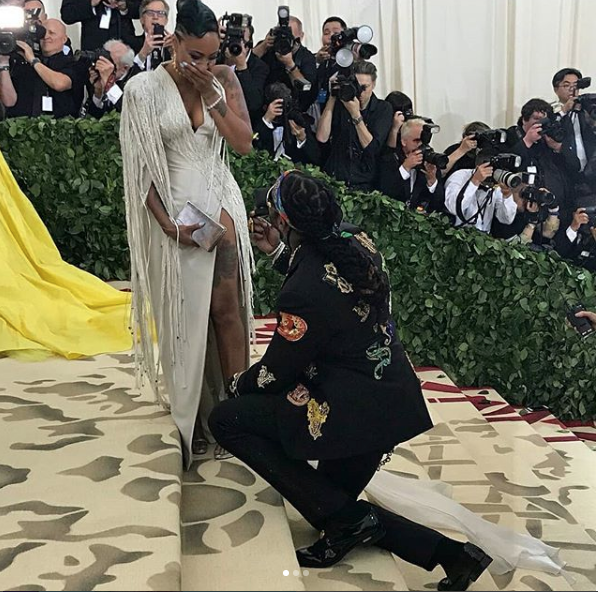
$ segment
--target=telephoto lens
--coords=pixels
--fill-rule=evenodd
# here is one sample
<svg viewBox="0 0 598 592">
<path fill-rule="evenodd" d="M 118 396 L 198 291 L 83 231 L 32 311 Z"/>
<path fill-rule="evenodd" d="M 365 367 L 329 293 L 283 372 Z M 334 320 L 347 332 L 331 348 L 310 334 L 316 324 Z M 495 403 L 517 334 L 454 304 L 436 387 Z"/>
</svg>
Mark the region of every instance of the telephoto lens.
<svg viewBox="0 0 598 592">
<path fill-rule="evenodd" d="M 493 178 L 496 183 L 501 183 L 512 189 L 518 187 L 522 182 L 522 177 L 520 174 L 498 169 L 493 172 Z"/>
</svg>

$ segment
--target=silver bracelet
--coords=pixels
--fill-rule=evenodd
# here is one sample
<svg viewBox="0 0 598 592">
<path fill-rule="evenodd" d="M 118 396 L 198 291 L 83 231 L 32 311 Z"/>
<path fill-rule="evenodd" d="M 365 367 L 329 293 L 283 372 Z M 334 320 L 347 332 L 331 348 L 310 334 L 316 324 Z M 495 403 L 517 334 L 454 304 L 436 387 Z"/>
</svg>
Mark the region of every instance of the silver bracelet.
<svg viewBox="0 0 598 592">
<path fill-rule="evenodd" d="M 284 250 L 285 246 L 284 242 L 281 241 L 274 251 L 266 256 L 273 259 L 273 261 L 277 261 L 276 260 Z"/>
</svg>

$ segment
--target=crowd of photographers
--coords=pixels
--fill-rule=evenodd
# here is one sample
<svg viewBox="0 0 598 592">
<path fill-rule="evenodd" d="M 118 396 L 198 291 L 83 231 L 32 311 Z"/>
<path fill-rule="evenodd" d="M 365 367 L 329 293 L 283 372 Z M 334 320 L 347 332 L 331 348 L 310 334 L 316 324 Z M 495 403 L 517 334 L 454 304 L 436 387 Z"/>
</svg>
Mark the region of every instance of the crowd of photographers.
<svg viewBox="0 0 598 592">
<path fill-rule="evenodd" d="M 254 132 L 254 146 L 280 158 L 321 166 L 326 172 L 354 188 L 367 191 L 377 189 L 421 212 L 441 212 L 457 226 L 470 226 L 495 237 L 526 244 L 535 249 L 554 249 L 562 256 L 595 272 L 595 94 L 581 92 L 592 83 L 573 67 L 558 71 L 552 79 L 555 103 L 533 98 L 522 107 L 520 119 L 509 129 L 492 129 L 481 121 L 466 125 L 461 140 L 440 153 L 430 146 L 438 128 L 431 118 L 415 115 L 410 97 L 396 90 L 383 100 L 375 95 L 377 68 L 368 60 L 378 51 L 370 42 L 374 33 L 368 26 L 350 27 L 340 17 L 332 16 L 323 22 L 321 48 L 314 54 L 304 45 L 303 23 L 281 5 L 278 10 L 278 22 L 263 40 L 255 44 L 251 15 L 227 13 L 221 20 L 222 47 L 219 61 L 233 68 L 244 92 Z M 170 9 L 166 0 L 62 0 L 61 20 L 47 18 L 42 0 L 0 0 L 0 110 L 0 117 L 51 115 L 97 118 L 120 107 L 124 87 L 131 76 L 154 69 L 169 59 L 173 36 L 166 28 Z M 73 52 L 64 25 L 81 22 L 81 50 Z M 137 36 L 132 20 L 139 19 L 143 33 Z"/>
</svg>

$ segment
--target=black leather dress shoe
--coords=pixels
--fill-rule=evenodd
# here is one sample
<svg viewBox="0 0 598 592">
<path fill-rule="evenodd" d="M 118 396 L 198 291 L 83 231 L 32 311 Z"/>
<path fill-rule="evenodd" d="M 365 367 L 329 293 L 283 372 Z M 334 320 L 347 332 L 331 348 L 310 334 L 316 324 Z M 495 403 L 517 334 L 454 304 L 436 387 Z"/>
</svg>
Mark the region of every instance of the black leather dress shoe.
<svg viewBox="0 0 598 592">
<path fill-rule="evenodd" d="M 340 561 L 354 548 L 358 546 L 369 546 L 380 540 L 386 533 L 374 508 L 367 504 L 368 508 L 365 517 L 355 523 L 343 523 L 329 524 L 318 541 L 309 547 L 296 550 L 296 554 L 300 567 L 325 568 L 333 565 Z M 363 505 L 367 502 L 357 502 Z"/>
<path fill-rule="evenodd" d="M 447 577 L 440 581 L 437 588 L 440 591 L 466 591 L 471 583 L 476 581 L 493 560 L 480 548 L 470 543 L 466 543 L 463 547 L 460 556 L 456 557 L 454 565 L 447 572 Z"/>
</svg>

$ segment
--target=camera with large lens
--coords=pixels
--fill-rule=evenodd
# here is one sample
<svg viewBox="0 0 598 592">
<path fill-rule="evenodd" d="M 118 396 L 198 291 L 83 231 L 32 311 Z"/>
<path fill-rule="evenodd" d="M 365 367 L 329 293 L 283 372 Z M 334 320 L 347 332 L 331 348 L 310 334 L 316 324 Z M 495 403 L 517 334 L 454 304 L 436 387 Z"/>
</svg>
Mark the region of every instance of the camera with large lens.
<svg viewBox="0 0 598 592">
<path fill-rule="evenodd" d="M 0 9 L 0 55 L 9 55 L 19 50 L 18 49 L 17 41 L 23 41 L 31 47 L 37 56 L 41 53 L 40 41 L 46 36 L 46 29 L 40 24 L 39 17 L 41 13 L 41 8 L 31 9 L 25 10 L 16 6 L 2 6 Z"/>
<path fill-rule="evenodd" d="M 580 105 L 582 111 L 586 112 L 595 122 L 596 118 L 596 93 L 586 93 L 581 95 L 576 98 L 576 104 Z"/>
<path fill-rule="evenodd" d="M 330 95 L 342 101 L 349 102 L 356 98 L 360 97 L 364 89 L 364 86 L 360 84 L 356 77 L 352 68 L 343 68 L 335 78 L 331 79 L 330 84 Z"/>
<path fill-rule="evenodd" d="M 378 50 L 375 46 L 370 43 L 373 37 L 373 30 L 367 25 L 356 27 L 352 27 L 331 36 L 329 53 L 341 67 L 350 67 L 356 57 L 363 60 L 368 60 L 373 56 L 377 54 Z"/>
<path fill-rule="evenodd" d="M 221 47 L 222 54 L 228 49 L 231 55 L 236 57 L 242 54 L 245 46 L 244 37 L 244 30 L 252 24 L 252 16 L 247 14 L 234 13 L 229 15 L 226 13 L 222 18 L 223 23 L 226 23 L 226 28 L 225 35 Z"/>
<path fill-rule="evenodd" d="M 492 176 L 492 178 L 496 183 L 504 185 L 512 189 L 517 187 L 522 184 L 523 180 L 521 174 L 512 172 L 507 170 L 498 169 L 494 169 Z"/>
<path fill-rule="evenodd" d="M 565 132 L 560 121 L 557 118 L 556 114 L 550 113 L 548 116 L 542 119 L 538 122 L 542 127 L 540 134 L 543 136 L 548 136 L 556 142 L 562 142 L 565 137 Z"/>
<path fill-rule="evenodd" d="M 282 99 L 282 115 L 278 117 L 273 121 L 273 125 L 278 126 L 283 126 L 286 132 L 288 129 L 288 120 L 294 121 L 299 127 L 306 128 L 310 127 L 314 122 L 313 118 L 299 109 L 298 103 L 291 91 L 287 86 L 281 83 L 274 83 L 267 88 L 265 98 L 267 105 L 278 99 Z"/>
<path fill-rule="evenodd" d="M 278 6 L 278 25 L 270 30 L 270 35 L 274 36 L 273 52 L 283 55 L 291 53 L 296 42 L 294 35 L 290 26 L 290 11 L 288 6 Z"/>
<path fill-rule="evenodd" d="M 85 68 L 95 67 L 96 64 L 100 57 L 103 57 L 108 60 L 114 65 L 115 65 L 113 60 L 109 51 L 103 48 L 101 48 L 94 50 L 79 50 L 75 52 L 74 57 L 75 61 L 80 62 L 83 64 Z"/>
<path fill-rule="evenodd" d="M 536 203 L 541 208 L 551 208 L 556 205 L 557 201 L 556 196 L 552 192 L 531 186 L 527 186 L 521 190 L 520 197 L 531 203 Z"/>
<path fill-rule="evenodd" d="M 440 126 L 435 124 L 426 122 L 422 127 L 421 140 L 422 144 L 419 149 L 422 153 L 424 162 L 426 162 L 439 168 L 440 169 L 447 168 L 449 159 L 447 155 L 443 153 L 437 153 L 430 145 L 433 134 L 434 134 L 440 131 Z M 423 168 L 423 164 L 422 166 L 419 168 Z"/>
</svg>

